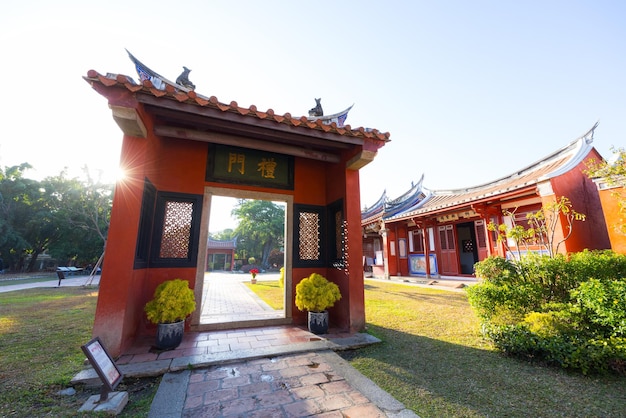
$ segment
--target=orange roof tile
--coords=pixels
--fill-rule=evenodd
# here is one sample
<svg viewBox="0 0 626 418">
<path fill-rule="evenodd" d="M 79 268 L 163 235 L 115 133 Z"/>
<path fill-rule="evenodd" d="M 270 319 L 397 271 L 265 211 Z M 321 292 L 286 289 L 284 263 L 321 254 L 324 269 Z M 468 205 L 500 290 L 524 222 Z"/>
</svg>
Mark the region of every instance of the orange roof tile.
<svg viewBox="0 0 626 418">
<path fill-rule="evenodd" d="M 252 117 L 263 120 L 271 120 L 277 123 L 289 125 L 296 127 L 334 133 L 343 136 L 358 138 L 364 138 L 386 142 L 390 141 L 390 134 L 381 132 L 375 129 L 366 129 L 362 127 L 353 130 L 349 125 L 340 127 L 334 122 L 329 125 L 324 124 L 320 121 L 310 121 L 304 116 L 298 118 L 292 117 L 290 113 L 282 115 L 276 115 L 272 108 L 262 113 L 253 105 L 248 108 L 238 106 L 237 102 L 233 101 L 228 104 L 221 103 L 215 96 L 207 97 L 201 96 L 194 91 L 185 91 L 176 89 L 168 84 L 163 91 L 155 88 L 149 80 L 144 81 L 140 84 L 136 83 L 130 76 L 115 74 L 103 75 L 94 70 L 89 70 L 85 80 L 92 85 L 98 83 L 104 86 L 125 89 L 133 93 L 147 94 L 156 97 L 164 97 L 178 102 L 191 104 L 202 107 L 218 109 L 224 112 L 232 112 L 248 117 Z"/>
</svg>

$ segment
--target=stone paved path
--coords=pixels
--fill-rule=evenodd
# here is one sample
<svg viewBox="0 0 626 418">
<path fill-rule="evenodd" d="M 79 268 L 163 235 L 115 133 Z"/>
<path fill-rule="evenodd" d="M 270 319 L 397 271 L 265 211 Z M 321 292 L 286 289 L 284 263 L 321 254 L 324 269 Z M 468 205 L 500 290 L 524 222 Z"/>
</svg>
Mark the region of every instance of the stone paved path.
<svg viewBox="0 0 626 418">
<path fill-rule="evenodd" d="M 284 318 L 284 311 L 274 310 L 251 291 L 243 282 L 249 281 L 249 275 L 213 272 L 205 275 L 201 320 L 202 324 L 229 322 L 235 322 L 245 320 L 258 319 Z M 273 275 L 262 275 L 265 280 L 278 280 L 279 274 Z"/>
<path fill-rule="evenodd" d="M 190 377 L 182 417 L 210 417 L 215 418 L 238 417 L 261 417 L 268 418 L 313 416 L 329 418 L 351 417 L 366 418 L 387 416 L 328 363 L 321 353 L 311 352 L 253 360 L 232 364 L 215 366 L 204 369 L 192 370 Z"/>
</svg>

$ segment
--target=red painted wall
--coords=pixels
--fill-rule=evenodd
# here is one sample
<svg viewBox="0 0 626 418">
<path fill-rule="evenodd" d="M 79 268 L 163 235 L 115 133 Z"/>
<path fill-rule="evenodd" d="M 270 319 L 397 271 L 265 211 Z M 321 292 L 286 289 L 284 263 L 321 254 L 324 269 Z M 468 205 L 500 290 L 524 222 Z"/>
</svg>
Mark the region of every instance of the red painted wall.
<svg viewBox="0 0 626 418">
<path fill-rule="evenodd" d="M 208 149 L 208 144 L 201 142 L 158 137 L 154 135 L 152 117 L 144 112 L 141 105 L 135 104 L 148 133 L 146 138 L 124 136 L 122 148 L 121 167 L 127 171 L 127 178 L 118 183 L 113 201 L 113 207 L 94 326 L 93 335 L 101 338 L 113 356 L 117 356 L 131 346 L 137 336 L 153 334 L 156 327 L 148 322 L 143 311 L 144 304 L 150 300 L 156 287 L 165 280 L 179 278 L 189 281 L 190 287 L 195 288 L 196 268 L 133 268 L 144 184 L 146 178 L 160 191 L 203 195 L 205 186 L 227 187 L 236 189 L 276 193 L 293 194 L 295 204 L 307 204 L 325 206 L 343 198 L 345 218 L 354 221 L 348 222 L 349 258 L 352 268 L 347 272 L 333 268 L 313 269 L 293 268 L 292 273 L 294 293 L 298 282 L 313 272 L 321 273 L 340 287 L 342 298 L 331 311 L 331 326 L 345 329 L 362 330 L 365 324 L 362 268 L 360 262 L 362 255 L 360 216 L 359 173 L 345 168 L 350 155 L 345 155 L 340 163 L 335 164 L 295 157 L 294 190 L 290 191 L 206 182 L 205 177 Z M 292 306 L 294 324 L 306 323 L 306 314 Z"/>
<path fill-rule="evenodd" d="M 616 252 L 626 254 L 626 235 L 621 228 L 624 223 L 623 217 L 621 214 L 621 209 L 619 205 L 618 197 L 613 195 L 616 193 L 623 197 L 626 193 L 622 187 L 609 189 L 599 190 L 599 194 L 602 206 L 608 233 L 612 249 Z"/>
<path fill-rule="evenodd" d="M 585 249 L 607 249 L 611 246 L 600 199 L 595 183 L 583 172 L 587 167 L 586 162 L 590 159 L 600 160 L 601 156 L 593 148 L 586 159 L 573 169 L 551 180 L 553 190 L 557 199 L 564 195 L 570 200 L 575 211 L 586 215 L 585 222 L 575 221 L 572 228 L 572 235 L 561 245 L 560 252 L 567 253 L 581 251 Z M 562 228 L 566 227 L 562 220 Z M 564 229 L 561 233 L 567 233 Z"/>
</svg>

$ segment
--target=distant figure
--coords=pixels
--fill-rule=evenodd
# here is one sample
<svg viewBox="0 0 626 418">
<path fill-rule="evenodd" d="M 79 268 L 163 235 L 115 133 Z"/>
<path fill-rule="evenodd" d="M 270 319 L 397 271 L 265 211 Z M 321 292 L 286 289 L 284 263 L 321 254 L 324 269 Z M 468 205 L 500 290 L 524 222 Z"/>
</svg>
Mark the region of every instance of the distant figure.
<svg viewBox="0 0 626 418">
<path fill-rule="evenodd" d="M 309 110 L 309 115 L 310 117 L 317 116 L 323 116 L 323 110 L 321 104 L 321 98 L 315 98 L 316 104 L 317 105 L 313 108 Z"/>
<path fill-rule="evenodd" d="M 183 67 L 183 71 L 178 77 L 176 80 L 176 84 L 178 84 L 193 90 L 195 89 L 195 85 L 190 81 L 188 77 L 191 70 L 184 66 Z"/>
</svg>

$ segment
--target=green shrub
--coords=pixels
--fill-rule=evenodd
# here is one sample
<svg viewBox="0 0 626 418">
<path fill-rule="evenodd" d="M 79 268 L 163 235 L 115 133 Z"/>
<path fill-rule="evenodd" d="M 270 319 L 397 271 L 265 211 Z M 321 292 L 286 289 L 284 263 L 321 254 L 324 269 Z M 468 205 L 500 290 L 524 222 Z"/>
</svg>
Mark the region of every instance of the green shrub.
<svg viewBox="0 0 626 418">
<path fill-rule="evenodd" d="M 549 337 L 564 334 L 568 334 L 573 332 L 573 325 L 575 322 L 572 317 L 572 314 L 570 310 L 570 305 L 562 304 L 559 309 L 553 309 L 542 312 L 531 312 L 525 316 L 523 323 L 529 328 L 527 329 L 541 337 Z"/>
<path fill-rule="evenodd" d="M 584 251 L 568 257 L 558 255 L 552 258 L 538 255 L 530 255 L 515 263 L 495 256 L 476 264 L 477 275 L 484 278 L 482 282 L 467 289 L 470 303 L 483 322 L 483 329 L 496 347 L 509 355 L 570 369 L 581 370 L 584 374 L 611 371 L 626 374 L 626 266 L 626 256 L 608 251 Z"/>
<path fill-rule="evenodd" d="M 584 250 L 584 251 L 570 255 L 569 264 L 573 273 L 577 275 L 579 284 L 586 281 L 590 278 L 595 278 L 601 281 L 609 280 L 626 277 L 626 255 L 616 253 L 610 250 L 594 251 Z"/>
<path fill-rule="evenodd" d="M 333 306 L 335 302 L 341 299 L 339 287 L 334 283 L 330 282 L 323 276 L 317 273 L 312 273 L 310 276 L 301 280 L 296 287 L 296 292 L 295 303 L 297 308 L 302 311 L 319 312 L 323 311 Z"/>
<path fill-rule="evenodd" d="M 521 321 L 527 313 L 534 310 L 538 310 L 540 297 L 537 293 L 537 289 L 526 284 L 506 284 L 498 285 L 488 281 L 466 288 L 469 302 L 479 317 L 485 321 L 494 321 L 500 324 L 512 323 L 500 316 L 504 315 L 512 320 Z"/>
<path fill-rule="evenodd" d="M 475 271 L 476 277 L 486 280 L 495 284 L 510 283 L 516 282 L 518 277 L 519 277 L 516 265 L 512 262 L 502 257 L 496 256 L 490 256 L 484 260 L 475 264 Z"/>
<path fill-rule="evenodd" d="M 285 276 L 284 278 L 285 273 L 284 271 L 284 267 L 281 267 L 279 271 L 280 271 L 279 279 L 279 283 L 280 287 L 284 289 L 284 282 Z"/>
<path fill-rule="evenodd" d="M 494 327 L 489 330 L 488 334 L 496 347 L 507 355 L 525 360 L 582 372 L 584 375 L 611 372 L 618 374 L 626 374 L 626 338 L 613 337 L 606 339 L 584 339 L 577 335 L 565 334 L 560 334 L 548 336 L 541 336 L 531 331 L 524 325 L 514 325 L 512 326 Z"/>
<path fill-rule="evenodd" d="M 194 292 L 189 287 L 187 280 L 176 279 L 163 282 L 155 289 L 154 298 L 145 305 L 144 309 L 149 320 L 155 324 L 177 322 L 184 319 L 192 313 L 196 307 Z"/>
<path fill-rule="evenodd" d="M 626 337 L 626 279 L 600 281 L 596 279 L 590 279 L 579 286 L 576 290 L 572 291 L 572 295 L 575 299 L 580 311 L 583 321 L 598 334 L 603 336 Z"/>
</svg>

